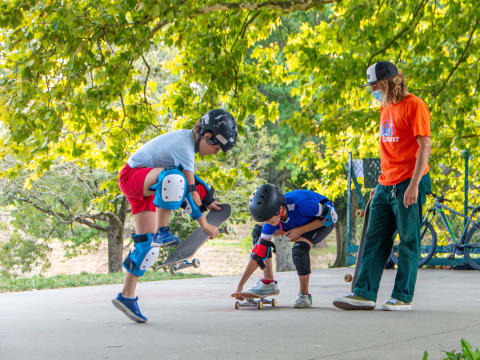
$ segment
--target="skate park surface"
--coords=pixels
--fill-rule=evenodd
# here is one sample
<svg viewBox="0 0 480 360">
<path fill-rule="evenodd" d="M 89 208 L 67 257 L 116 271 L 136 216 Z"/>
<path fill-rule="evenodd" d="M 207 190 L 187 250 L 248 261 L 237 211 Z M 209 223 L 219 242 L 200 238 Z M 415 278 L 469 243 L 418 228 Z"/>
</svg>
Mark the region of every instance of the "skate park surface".
<svg viewBox="0 0 480 360">
<path fill-rule="evenodd" d="M 381 306 L 389 297 L 393 286 L 395 270 L 385 270 L 377 301 L 377 311 L 341 311 L 332 305 L 333 297 L 349 294 L 350 284 L 343 281 L 345 273 L 353 273 L 353 269 L 336 268 L 313 271 L 309 286 L 313 297 L 313 307 L 309 309 L 296 309 L 292 307 L 298 292 L 298 279 L 295 272 L 276 273 L 281 293 L 277 296 L 278 308 L 266 304 L 263 310 L 252 308 L 234 309 L 234 299 L 229 296 L 234 290 L 239 277 L 233 276 L 139 283 L 138 292 L 140 309 L 149 320 L 146 324 L 134 323 L 112 305 L 111 301 L 121 289 L 121 285 L 115 285 L 45 290 L 0 294 L 0 359 L 154 359 L 385 359 L 421 359 L 426 349 L 430 359 L 442 359 L 445 351 L 460 350 L 460 339 L 465 338 L 475 347 L 480 347 L 480 300 L 479 271 L 419 270 L 412 311 L 380 311 Z M 252 286 L 260 277 L 257 272 L 249 281 L 246 287 Z"/>
</svg>

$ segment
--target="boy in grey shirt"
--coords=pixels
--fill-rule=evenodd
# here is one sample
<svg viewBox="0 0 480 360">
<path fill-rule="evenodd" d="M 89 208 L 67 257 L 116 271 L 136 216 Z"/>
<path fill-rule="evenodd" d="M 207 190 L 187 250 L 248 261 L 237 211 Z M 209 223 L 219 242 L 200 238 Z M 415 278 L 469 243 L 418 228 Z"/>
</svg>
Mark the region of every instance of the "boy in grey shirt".
<svg viewBox="0 0 480 360">
<path fill-rule="evenodd" d="M 170 212 L 183 205 L 198 223 L 202 230 L 212 238 L 216 237 L 219 232 L 218 227 L 209 224 L 202 212 L 208 209 L 220 210 L 218 202 L 213 199 L 213 191 L 194 172 L 195 152 L 202 156 L 218 153 L 221 148 L 225 153 L 235 145 L 237 137 L 236 121 L 230 113 L 221 109 L 215 109 L 204 114 L 193 130 L 179 130 L 161 135 L 147 142 L 130 157 L 119 175 L 119 185 L 131 205 L 136 235 L 132 235 L 135 246 L 134 251 L 129 253 L 122 264 L 127 271 L 122 292 L 111 302 L 135 322 L 146 322 L 147 318 L 141 314 L 135 295 L 138 279 L 157 259 L 160 247 L 180 243 L 179 239 L 169 231 L 168 223 Z"/>
</svg>

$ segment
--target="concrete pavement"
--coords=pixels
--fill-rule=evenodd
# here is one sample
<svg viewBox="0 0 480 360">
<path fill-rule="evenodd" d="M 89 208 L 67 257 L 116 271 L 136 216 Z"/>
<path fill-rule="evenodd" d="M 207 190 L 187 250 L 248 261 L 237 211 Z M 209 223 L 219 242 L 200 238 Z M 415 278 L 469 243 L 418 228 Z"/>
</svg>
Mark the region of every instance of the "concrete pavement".
<svg viewBox="0 0 480 360">
<path fill-rule="evenodd" d="M 353 269 L 326 269 L 312 272 L 310 290 L 313 296 L 314 307 L 310 309 L 292 309 L 298 289 L 297 274 L 290 272 L 277 274 L 281 292 L 277 299 L 280 307 L 273 309 L 267 304 L 262 312 L 252 308 L 234 310 L 234 300 L 228 296 L 234 289 L 239 277 L 220 277 L 143 283 L 139 285 L 140 308 L 150 321 L 145 324 L 133 323 L 110 303 L 122 286 L 114 285 L 0 294 L 0 359 L 72 359 L 253 359 L 421 359 L 424 351 L 428 350 L 431 359 L 440 359 L 444 352 L 460 348 L 460 339 L 465 338 L 476 347 L 480 346 L 480 271 L 420 270 L 413 310 L 408 312 L 362 311 L 341 311 L 332 306 L 333 297 L 348 294 L 350 284 L 343 282 L 343 275 Z M 388 299 L 392 288 L 395 271 L 385 270 L 378 300 L 379 305 Z M 252 285 L 258 278 L 257 274 L 246 286 Z"/>
</svg>

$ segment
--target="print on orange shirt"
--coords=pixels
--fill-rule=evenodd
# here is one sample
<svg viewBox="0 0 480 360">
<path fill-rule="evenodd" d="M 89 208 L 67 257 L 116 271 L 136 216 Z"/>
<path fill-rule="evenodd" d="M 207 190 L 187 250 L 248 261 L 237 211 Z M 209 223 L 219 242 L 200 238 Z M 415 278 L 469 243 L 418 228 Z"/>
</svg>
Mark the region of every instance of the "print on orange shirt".
<svg viewBox="0 0 480 360">
<path fill-rule="evenodd" d="M 384 142 L 398 142 L 399 138 L 397 135 L 397 131 L 395 130 L 393 120 L 386 120 L 383 124 L 383 128 L 381 128 L 380 135 L 383 143 Z"/>
<path fill-rule="evenodd" d="M 382 107 L 380 113 L 379 139 L 380 143 L 381 174 L 378 180 L 380 184 L 387 186 L 397 184 L 407 179 L 412 177 L 414 170 L 419 147 L 416 138 L 418 136 L 430 136 L 430 113 L 425 103 L 419 98 L 410 94 L 398 103 L 390 106 Z M 428 164 L 424 173 L 428 173 Z"/>
</svg>

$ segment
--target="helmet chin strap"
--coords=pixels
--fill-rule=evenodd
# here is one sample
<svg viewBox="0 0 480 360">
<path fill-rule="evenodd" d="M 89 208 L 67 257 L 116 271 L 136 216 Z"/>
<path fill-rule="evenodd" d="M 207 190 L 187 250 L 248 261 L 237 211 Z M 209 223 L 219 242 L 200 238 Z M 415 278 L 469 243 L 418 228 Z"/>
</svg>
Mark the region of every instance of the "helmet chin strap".
<svg viewBox="0 0 480 360">
<path fill-rule="evenodd" d="M 200 133 L 202 132 L 197 132 L 197 139 L 195 143 L 195 147 L 194 149 L 195 153 L 198 153 L 199 151 L 200 140 L 201 140 L 203 134 Z"/>
</svg>

